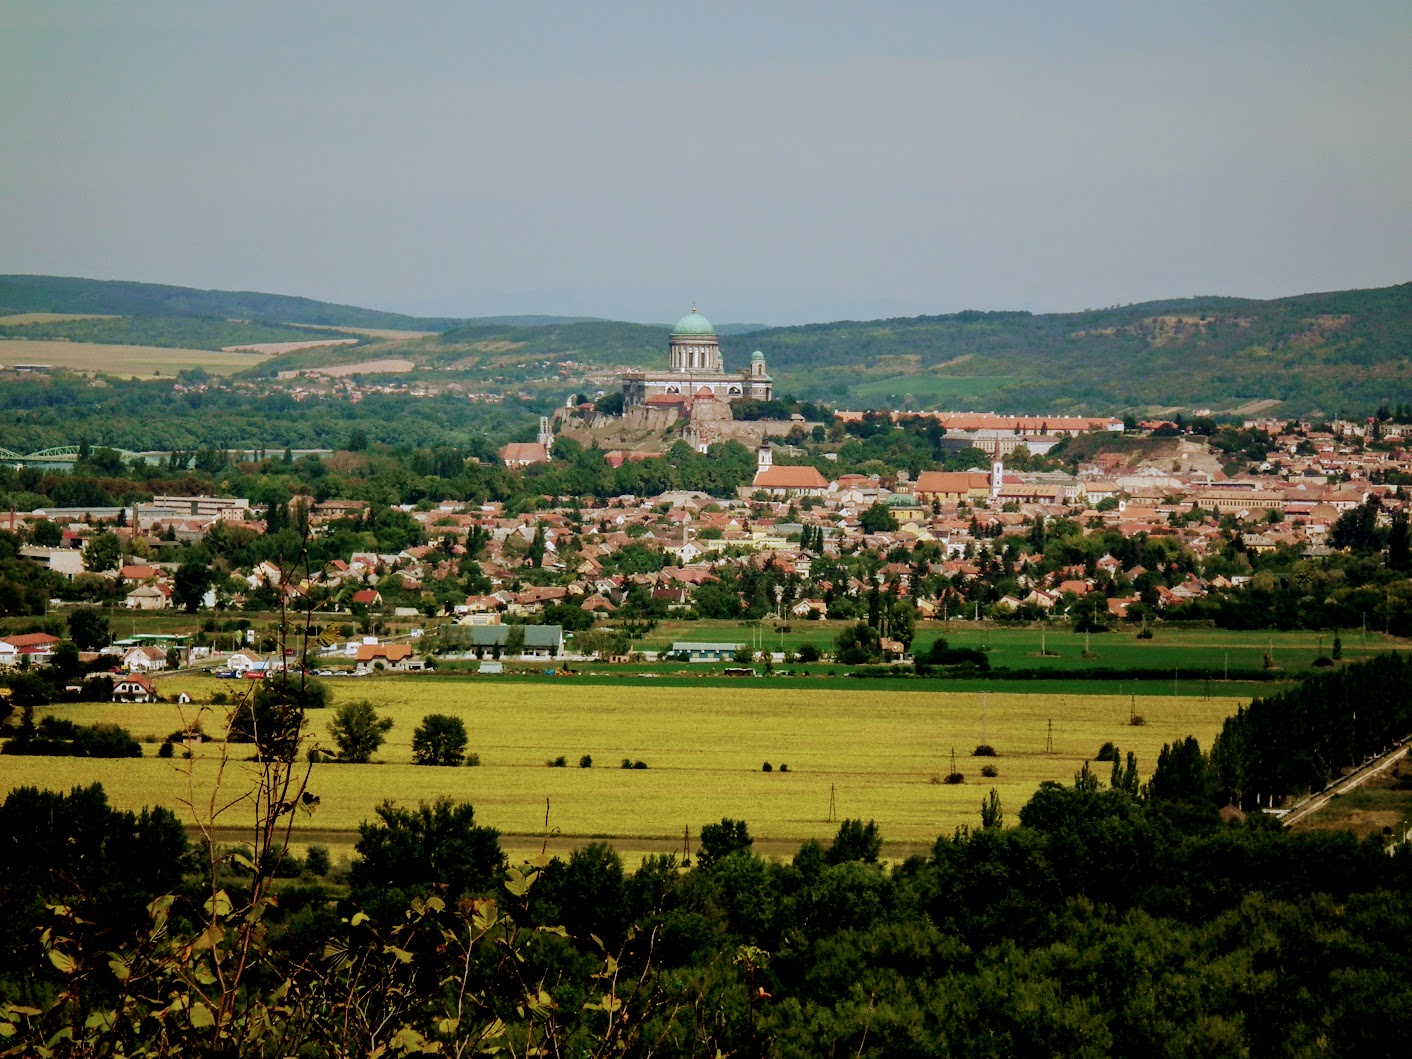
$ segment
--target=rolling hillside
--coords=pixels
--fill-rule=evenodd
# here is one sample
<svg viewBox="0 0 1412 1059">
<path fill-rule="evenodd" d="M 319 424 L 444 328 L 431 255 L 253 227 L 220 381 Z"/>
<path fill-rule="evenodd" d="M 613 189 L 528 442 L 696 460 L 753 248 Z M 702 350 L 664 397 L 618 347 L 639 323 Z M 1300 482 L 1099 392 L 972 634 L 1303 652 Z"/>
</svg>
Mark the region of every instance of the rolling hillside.
<svg viewBox="0 0 1412 1059">
<path fill-rule="evenodd" d="M 972 312 L 872 321 L 843 321 L 782 328 L 722 326 L 722 348 L 728 366 L 744 366 L 754 348 L 764 351 L 779 391 L 854 407 L 986 409 L 1020 412 L 1034 409 L 1102 413 L 1177 407 L 1248 413 L 1269 408 L 1286 414 L 1366 412 L 1378 403 L 1412 401 L 1412 283 L 1393 287 L 1306 295 L 1265 301 L 1224 297 L 1171 300 L 1076 313 Z M 667 327 L 564 317 L 508 317 L 467 320 L 417 318 L 282 296 L 45 277 L 0 276 L 0 313 L 103 313 L 127 318 L 16 325 L 31 335 L 215 349 L 231 345 L 232 330 L 248 329 L 271 341 L 347 336 L 345 329 L 382 329 L 353 347 L 304 349 L 264 359 L 246 374 L 267 376 L 281 370 L 361 363 L 395 357 L 445 375 L 557 398 L 571 389 L 612 386 L 611 368 L 664 365 Z"/>
</svg>

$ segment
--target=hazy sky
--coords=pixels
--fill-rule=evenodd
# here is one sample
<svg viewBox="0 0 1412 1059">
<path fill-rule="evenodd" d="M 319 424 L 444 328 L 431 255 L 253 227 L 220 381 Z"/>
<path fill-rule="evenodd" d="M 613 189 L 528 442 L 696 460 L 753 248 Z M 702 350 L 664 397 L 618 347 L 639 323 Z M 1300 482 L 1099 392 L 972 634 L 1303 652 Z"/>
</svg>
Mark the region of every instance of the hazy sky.
<svg viewBox="0 0 1412 1059">
<path fill-rule="evenodd" d="M 0 269 L 288 293 L 416 313 L 463 315 L 544 312 L 667 322 L 696 304 L 714 320 L 780 323 L 996 308 L 1063 310 L 1205 293 L 1270 296 L 1412 280 L 1412 5 L 1408 0 L 964 3 L 472 3 L 190 3 L 0 0 Z"/>
</svg>

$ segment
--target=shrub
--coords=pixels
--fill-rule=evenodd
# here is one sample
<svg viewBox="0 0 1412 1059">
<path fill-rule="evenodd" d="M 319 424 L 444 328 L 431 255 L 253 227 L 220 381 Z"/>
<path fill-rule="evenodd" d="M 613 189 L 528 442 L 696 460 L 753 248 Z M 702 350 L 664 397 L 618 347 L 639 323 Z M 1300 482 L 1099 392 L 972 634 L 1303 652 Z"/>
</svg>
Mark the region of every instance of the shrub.
<svg viewBox="0 0 1412 1059">
<path fill-rule="evenodd" d="M 1133 714 L 1129 720 L 1129 725 L 1135 727 L 1140 727 L 1146 725 L 1145 716 L 1138 714 Z"/>
<path fill-rule="evenodd" d="M 992 764 L 985 764 L 980 771 L 981 775 L 986 778 L 994 778 L 998 776 L 998 768 Z"/>
<path fill-rule="evenodd" d="M 972 757 L 996 757 L 997 753 L 993 746 L 986 744 L 980 744 L 973 750 Z"/>
<path fill-rule="evenodd" d="M 648 769 L 647 763 L 640 759 L 634 762 L 632 766 L 633 770 L 644 770 Z"/>
<path fill-rule="evenodd" d="M 782 773 L 788 773 L 790 770 L 788 765 L 782 762 L 778 769 Z"/>
<path fill-rule="evenodd" d="M 565 768 L 567 765 L 567 761 L 566 756 L 560 755 L 546 762 L 546 766 L 553 768 Z"/>
<path fill-rule="evenodd" d="M 629 770 L 633 768 L 632 760 L 628 758 L 623 758 L 621 765 L 621 769 Z"/>
<path fill-rule="evenodd" d="M 767 773 L 773 772 L 773 766 L 767 761 L 762 764 L 762 772 Z"/>
<path fill-rule="evenodd" d="M 230 701 L 225 691 L 217 691 L 211 695 L 210 702 L 215 705 L 225 705 Z"/>
<path fill-rule="evenodd" d="M 168 741 L 164 741 L 159 748 L 157 756 L 160 758 L 167 759 L 172 757 L 174 752 L 172 742 Z"/>
<path fill-rule="evenodd" d="M 328 848 L 321 845 L 310 845 L 305 860 L 305 868 L 311 875 L 324 876 L 328 874 L 331 868 L 331 860 Z"/>
<path fill-rule="evenodd" d="M 1111 762 L 1119 760 L 1119 750 L 1112 741 L 1106 741 L 1100 748 L 1095 756 L 1095 761 L 1102 762 Z"/>
<path fill-rule="evenodd" d="M 961 784 L 965 782 L 964 774 L 958 771 L 954 771 L 947 774 L 944 779 L 944 783 L 951 785 Z"/>
<path fill-rule="evenodd" d="M 465 755 L 464 763 L 465 767 L 478 767 L 481 763 L 481 759 L 479 754 L 474 752 L 470 752 Z"/>
<path fill-rule="evenodd" d="M 1310 664 L 1314 667 L 1324 668 L 1325 667 L 1330 667 L 1334 665 L 1334 660 L 1326 656 L 1319 656 Z"/>
<path fill-rule="evenodd" d="M 583 754 L 579 760 L 579 768 L 588 768 L 592 767 L 593 761 L 592 756 L 588 754 Z"/>
</svg>

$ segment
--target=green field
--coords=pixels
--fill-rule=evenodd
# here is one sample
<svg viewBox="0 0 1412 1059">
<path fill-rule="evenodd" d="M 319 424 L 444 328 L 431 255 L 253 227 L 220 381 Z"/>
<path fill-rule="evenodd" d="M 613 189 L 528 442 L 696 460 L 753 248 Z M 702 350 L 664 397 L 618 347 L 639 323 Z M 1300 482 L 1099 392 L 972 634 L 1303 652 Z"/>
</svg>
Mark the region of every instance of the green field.
<svg viewBox="0 0 1412 1059">
<path fill-rule="evenodd" d="M 1208 628 L 1180 628 L 1155 625 L 1153 639 L 1138 640 L 1136 627 L 1086 636 L 1061 626 L 1047 631 L 939 621 L 918 623 L 913 650 L 924 650 L 941 635 L 954 647 L 985 648 L 992 667 L 1011 669 L 1135 669 L 1210 670 L 1261 670 L 1268 651 L 1277 670 L 1292 676 L 1302 676 L 1321 654 L 1330 654 L 1334 634 L 1311 632 L 1241 632 Z M 797 621 L 753 626 L 719 621 L 662 622 L 637 644 L 647 650 L 667 650 L 673 641 L 757 642 L 762 650 L 797 651 L 805 641 L 827 651 L 847 622 Z M 1366 653 L 1409 649 L 1408 641 L 1371 632 L 1366 635 Z M 1342 632 L 1344 660 L 1355 660 L 1365 652 L 1364 639 L 1358 629 Z M 826 663 L 811 668 L 832 668 Z M 1090 657 L 1084 657 L 1086 643 Z"/>
<path fill-rule="evenodd" d="M 628 853 L 677 845 L 683 831 L 727 816 L 745 818 L 766 850 L 787 855 L 805 838 L 831 836 L 841 816 L 877 820 L 893 855 L 924 851 L 938 835 L 978 821 L 980 799 L 997 786 L 1011 819 L 1043 779 L 1067 781 L 1106 739 L 1137 752 L 1141 770 L 1150 771 L 1162 744 L 1194 733 L 1206 746 L 1233 705 L 1230 699 L 1120 695 L 959 693 L 816 687 L 804 681 L 679 687 L 647 681 L 584 683 L 547 679 L 500 680 L 389 676 L 328 682 L 334 703 L 365 698 L 396 722 L 376 765 L 315 765 L 311 788 L 322 800 L 316 815 L 298 820 L 305 839 L 351 842 L 356 827 L 386 797 L 407 805 L 439 795 L 471 801 L 481 819 L 509 834 L 508 848 L 539 846 L 547 803 L 559 848 L 593 836 L 610 836 Z M 32 784 L 56 788 L 101 781 L 115 806 L 134 809 L 154 801 L 208 820 L 221 746 L 210 743 L 189 763 L 156 758 L 153 744 L 142 761 L 5 757 L 4 787 Z M 477 768 L 429 768 L 410 765 L 410 736 L 422 717 L 433 711 L 462 716 L 483 763 Z M 97 704 L 54 708 L 79 722 L 115 721 L 141 736 L 166 736 L 198 707 Z M 187 690 L 199 701 L 246 685 L 200 677 L 171 677 L 160 684 L 164 696 Z M 216 801 L 229 801 L 249 787 L 249 763 L 230 764 Z M 998 779 L 983 779 L 970 751 L 984 739 L 997 748 Z M 247 826 L 250 810 L 240 803 L 215 821 L 224 829 Z M 326 746 L 331 710 L 313 714 L 313 736 Z M 967 782 L 953 786 L 937 782 L 950 771 L 952 749 Z M 208 733 L 223 729 L 225 709 L 217 706 L 205 718 Z M 647 762 L 648 770 L 622 770 L 624 757 Z M 1126 723 L 1133 708 L 1149 722 L 1141 728 Z M 566 755 L 570 768 L 548 768 L 547 760 Z M 582 754 L 592 754 L 592 769 L 574 767 Z M 1053 752 L 1045 752 L 1052 719 Z M 761 772 L 767 759 L 777 771 Z"/>
<path fill-rule="evenodd" d="M 1015 376 L 946 376 L 920 373 L 893 376 L 872 380 L 850 387 L 850 396 L 855 399 L 878 401 L 910 395 L 922 404 L 935 405 L 955 399 L 962 400 L 990 393 L 1014 381 Z"/>
</svg>

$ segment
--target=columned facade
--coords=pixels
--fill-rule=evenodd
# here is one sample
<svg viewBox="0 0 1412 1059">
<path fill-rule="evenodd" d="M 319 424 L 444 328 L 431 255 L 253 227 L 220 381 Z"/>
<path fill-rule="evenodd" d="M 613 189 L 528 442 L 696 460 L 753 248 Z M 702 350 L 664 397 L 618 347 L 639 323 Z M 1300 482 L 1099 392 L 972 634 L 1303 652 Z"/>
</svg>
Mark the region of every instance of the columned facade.
<svg viewBox="0 0 1412 1059">
<path fill-rule="evenodd" d="M 749 370 L 731 373 L 725 370 L 716 333 L 707 320 L 694 309 L 673 328 L 669 338 L 669 364 L 666 372 L 634 372 L 623 375 L 625 407 L 692 399 L 704 391 L 717 399 L 728 402 L 739 399 L 770 400 L 773 394 L 773 381 L 765 369 L 764 354 L 753 353 Z"/>
</svg>

